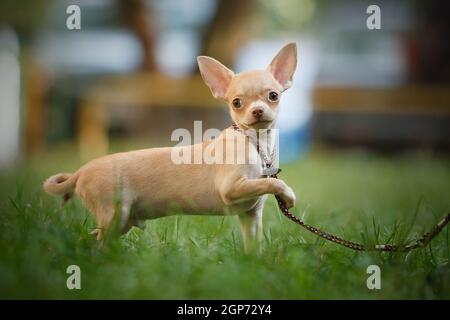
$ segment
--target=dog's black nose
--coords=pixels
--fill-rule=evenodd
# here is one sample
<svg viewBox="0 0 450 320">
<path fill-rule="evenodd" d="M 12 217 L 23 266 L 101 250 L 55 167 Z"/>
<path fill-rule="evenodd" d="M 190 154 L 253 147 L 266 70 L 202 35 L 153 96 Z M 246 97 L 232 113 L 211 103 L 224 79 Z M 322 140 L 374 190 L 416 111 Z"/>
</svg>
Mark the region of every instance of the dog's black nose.
<svg viewBox="0 0 450 320">
<path fill-rule="evenodd" d="M 255 108 L 252 112 L 253 116 L 256 118 L 260 118 L 263 114 L 263 110 L 260 108 Z"/>
</svg>

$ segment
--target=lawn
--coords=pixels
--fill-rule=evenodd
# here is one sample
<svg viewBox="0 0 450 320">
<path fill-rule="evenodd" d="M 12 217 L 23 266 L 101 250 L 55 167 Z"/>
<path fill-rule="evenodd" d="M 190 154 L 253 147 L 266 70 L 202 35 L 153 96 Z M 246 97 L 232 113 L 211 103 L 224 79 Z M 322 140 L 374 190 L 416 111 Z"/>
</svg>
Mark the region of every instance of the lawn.
<svg viewBox="0 0 450 320">
<path fill-rule="evenodd" d="M 96 242 L 89 234 L 94 225 L 93 220 L 77 199 L 60 208 L 60 199 L 48 196 L 41 190 L 41 183 L 48 175 L 63 171 L 74 171 L 81 163 L 74 152 L 63 149 L 53 150 L 13 171 L 2 171 L 0 178 L 0 298 L 50 298 L 87 299 L 92 298 L 159 299 L 235 299 L 247 298 L 258 299 L 381 299 L 450 298 L 449 226 L 426 248 L 409 253 L 360 253 L 326 242 L 307 232 L 280 215 L 272 196 L 265 207 L 263 249 L 261 254 L 244 256 L 241 237 L 236 217 L 214 217 L 176 216 L 147 221 L 143 229 L 134 228 L 121 238 L 111 241 L 106 249 L 99 249 Z M 428 229 L 450 210 L 450 158 L 421 152 L 387 155 L 358 151 L 336 151 L 317 148 L 295 163 L 284 165 L 280 176 L 296 191 L 298 202 L 294 212 L 311 224 L 351 240 L 368 243 L 389 241 L 400 242 L 411 239 Z M 66 286 L 66 267 L 74 264 L 81 267 L 81 290 L 68 290 Z M 366 285 L 367 267 L 374 264 L 381 268 L 381 290 L 369 290 Z"/>
</svg>

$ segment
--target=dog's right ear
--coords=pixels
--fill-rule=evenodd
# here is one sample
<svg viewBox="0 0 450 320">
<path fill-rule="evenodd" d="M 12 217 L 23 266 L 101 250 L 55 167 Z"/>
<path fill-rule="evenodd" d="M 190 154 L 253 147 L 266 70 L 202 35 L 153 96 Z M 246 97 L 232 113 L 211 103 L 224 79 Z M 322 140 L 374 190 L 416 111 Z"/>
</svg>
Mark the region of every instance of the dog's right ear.
<svg viewBox="0 0 450 320">
<path fill-rule="evenodd" d="M 199 67 L 200 72 L 203 79 L 210 89 L 214 97 L 224 99 L 228 89 L 230 82 L 234 75 L 232 71 L 216 60 L 210 57 L 206 56 L 198 56 L 197 60 Z"/>
</svg>

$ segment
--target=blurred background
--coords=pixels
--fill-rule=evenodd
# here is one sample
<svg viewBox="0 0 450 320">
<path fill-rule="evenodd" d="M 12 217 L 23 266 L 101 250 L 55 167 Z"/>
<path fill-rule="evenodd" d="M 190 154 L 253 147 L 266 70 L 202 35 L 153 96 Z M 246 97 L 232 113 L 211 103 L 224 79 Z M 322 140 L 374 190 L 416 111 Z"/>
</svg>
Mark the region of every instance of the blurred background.
<svg viewBox="0 0 450 320">
<path fill-rule="evenodd" d="M 450 148 L 450 41 L 449 1 L 375 1 L 381 9 L 381 30 L 369 30 L 366 25 L 368 7 L 373 1 L 349 0 L 183 0 L 87 0 L 83 1 L 21 0 L 1 0 L 0 8 L 0 166 L 7 169 L 62 145 L 72 145 L 82 161 L 110 152 L 113 141 L 125 141 L 123 149 L 175 144 L 169 140 L 171 131 L 181 127 L 193 130 L 193 120 L 203 120 L 203 128 L 225 128 L 231 123 L 224 104 L 214 100 L 199 76 L 195 57 L 200 54 L 213 56 L 237 72 L 253 68 L 264 68 L 285 43 L 292 41 L 298 44 L 299 62 L 293 87 L 283 95 L 279 125 L 281 132 L 281 160 L 288 161 L 298 159 L 316 144 L 344 148 L 358 148 L 388 151 L 422 148 L 444 153 Z M 73 3 L 81 8 L 81 30 L 68 30 L 65 22 L 71 15 L 65 11 Z"/>
<path fill-rule="evenodd" d="M 448 228 L 425 249 L 398 255 L 359 254 L 321 240 L 279 216 L 273 196 L 267 201 L 264 219 L 264 255 L 243 256 L 239 226 L 232 218 L 176 216 L 147 221 L 145 229 L 133 228 L 106 251 L 98 250 L 90 233 L 97 225 L 80 201 L 71 201 L 62 209 L 59 198 L 43 195 L 42 181 L 56 172 L 74 172 L 84 162 L 106 153 L 177 144 L 170 140 L 173 129 L 185 128 L 192 132 L 195 120 L 203 120 L 203 130 L 231 126 L 227 106 L 215 100 L 197 72 L 196 55 L 211 55 L 238 72 L 254 68 L 263 69 L 286 42 L 297 42 L 299 62 L 293 86 L 283 94 L 278 125 L 280 129 L 280 161 L 284 161 L 282 179 L 295 191 L 298 201 L 294 213 L 308 223 L 353 241 L 365 243 L 402 243 L 426 232 L 450 210 L 450 36 L 450 1 L 369 0 L 0 0 L 0 298 L 34 298 L 229 299 L 345 299 L 450 299 L 450 245 Z M 66 290 L 67 266 L 75 263 L 83 269 L 83 290 Z M 366 280 L 368 264 L 382 267 L 382 290 L 367 290 Z M 381 8 L 381 29 L 368 30 L 366 9 L 374 3 Z M 80 7 L 81 29 L 68 30 L 66 22 L 74 22 L 72 4 Z"/>
</svg>

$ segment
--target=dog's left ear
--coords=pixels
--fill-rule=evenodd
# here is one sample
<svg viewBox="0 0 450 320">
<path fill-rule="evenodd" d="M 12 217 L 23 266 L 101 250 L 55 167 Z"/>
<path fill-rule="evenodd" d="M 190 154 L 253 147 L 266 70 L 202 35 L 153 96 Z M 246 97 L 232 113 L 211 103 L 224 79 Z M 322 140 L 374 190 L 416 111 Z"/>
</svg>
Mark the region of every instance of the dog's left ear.
<svg viewBox="0 0 450 320">
<path fill-rule="evenodd" d="M 289 43 L 283 47 L 273 59 L 269 66 L 268 66 L 267 70 L 271 72 L 274 77 L 282 86 L 284 90 L 288 89 L 292 85 L 293 77 L 297 64 L 297 47 L 295 43 Z"/>
</svg>

